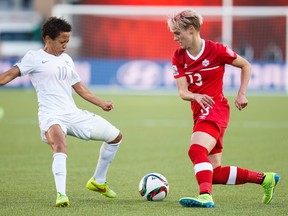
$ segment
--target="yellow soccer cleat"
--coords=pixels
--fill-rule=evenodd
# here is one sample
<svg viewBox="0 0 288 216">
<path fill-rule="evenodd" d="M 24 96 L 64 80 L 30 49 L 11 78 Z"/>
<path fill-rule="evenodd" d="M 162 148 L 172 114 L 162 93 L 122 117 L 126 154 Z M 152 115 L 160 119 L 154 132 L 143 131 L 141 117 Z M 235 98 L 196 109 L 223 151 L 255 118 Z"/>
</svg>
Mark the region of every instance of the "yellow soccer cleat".
<svg viewBox="0 0 288 216">
<path fill-rule="evenodd" d="M 262 186 L 264 190 L 264 195 L 262 201 L 265 204 L 269 204 L 272 200 L 274 196 L 274 193 L 275 187 L 279 181 L 280 179 L 279 175 L 277 173 L 269 172 L 268 173 L 264 173 L 265 177 L 264 178 L 264 182 L 263 180 Z"/>
<path fill-rule="evenodd" d="M 94 179 L 93 177 L 87 182 L 86 187 L 90 190 L 98 192 L 104 196 L 111 198 L 116 198 L 117 194 L 112 190 L 109 187 L 106 183 L 102 184 L 97 183 Z"/>
<path fill-rule="evenodd" d="M 70 205 L 69 200 L 67 196 L 62 194 L 58 192 L 57 195 L 56 203 L 56 207 L 69 207 Z"/>
<path fill-rule="evenodd" d="M 209 194 L 202 194 L 195 198 L 185 197 L 180 199 L 179 202 L 182 206 L 187 207 L 198 208 L 196 207 L 205 208 L 214 208 L 214 202 L 211 195 Z"/>
</svg>

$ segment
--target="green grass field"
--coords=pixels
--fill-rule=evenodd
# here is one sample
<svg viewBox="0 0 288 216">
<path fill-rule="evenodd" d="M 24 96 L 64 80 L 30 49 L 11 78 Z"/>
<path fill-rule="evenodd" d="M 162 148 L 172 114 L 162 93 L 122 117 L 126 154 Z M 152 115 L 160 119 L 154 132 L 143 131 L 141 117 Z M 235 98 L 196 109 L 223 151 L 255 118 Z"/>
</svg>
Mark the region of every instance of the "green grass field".
<svg viewBox="0 0 288 216">
<path fill-rule="evenodd" d="M 263 189 L 260 185 L 249 184 L 234 186 L 215 185 L 213 196 L 216 205 L 214 209 L 193 209 L 181 207 L 178 203 L 178 199 L 184 196 L 190 196 L 197 195 L 198 189 L 194 175 L 193 167 L 187 155 L 192 125 L 191 114 L 188 102 L 181 101 L 177 95 L 98 95 L 104 98 L 113 100 L 116 108 L 108 114 L 75 96 L 78 107 L 95 112 L 109 120 L 121 130 L 124 136 L 123 142 L 109 170 L 107 179 L 112 189 L 116 191 L 119 196 L 115 199 L 109 199 L 87 190 L 85 185 L 94 172 L 101 142 L 85 141 L 70 137 L 68 138 L 67 181 L 67 194 L 70 200 L 71 207 L 63 209 L 54 207 L 56 196 L 54 181 L 51 169 L 52 163 L 52 152 L 49 146 L 43 143 L 40 138 L 40 132 L 38 127 L 36 94 L 31 90 L 1 90 L 0 92 L 0 106 L 4 109 L 5 115 L 0 121 L 0 174 L 0 215 L 76 215 L 123 215 L 127 216 L 150 215 L 163 215 L 167 216 L 196 215 L 230 216 L 241 215 L 287 215 L 288 167 L 287 159 L 288 147 L 288 98 L 283 96 L 252 96 L 248 97 L 250 104 L 246 109 L 240 112 L 233 105 L 234 97 L 229 97 L 231 106 L 231 117 L 230 126 L 226 133 L 224 145 L 223 165 L 234 165 L 259 171 L 275 171 L 279 173 L 281 178 L 273 202 L 269 205 L 262 204 Z M 160 172 L 168 179 L 170 186 L 170 192 L 165 200 L 160 202 L 149 202 L 143 200 L 138 191 L 138 184 L 143 175 L 151 172 Z"/>
</svg>

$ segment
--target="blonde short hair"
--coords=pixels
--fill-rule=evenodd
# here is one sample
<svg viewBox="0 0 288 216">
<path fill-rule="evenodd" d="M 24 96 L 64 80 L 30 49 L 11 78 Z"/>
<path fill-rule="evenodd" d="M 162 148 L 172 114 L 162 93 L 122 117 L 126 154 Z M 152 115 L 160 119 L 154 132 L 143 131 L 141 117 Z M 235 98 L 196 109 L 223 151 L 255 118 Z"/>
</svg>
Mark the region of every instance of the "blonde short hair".
<svg viewBox="0 0 288 216">
<path fill-rule="evenodd" d="M 168 26 L 170 29 L 172 31 L 180 29 L 187 29 L 192 25 L 195 29 L 196 31 L 200 31 L 200 28 L 203 22 L 203 20 L 202 16 L 195 11 L 191 10 L 185 10 L 181 12 L 168 19 L 167 22 Z"/>
</svg>

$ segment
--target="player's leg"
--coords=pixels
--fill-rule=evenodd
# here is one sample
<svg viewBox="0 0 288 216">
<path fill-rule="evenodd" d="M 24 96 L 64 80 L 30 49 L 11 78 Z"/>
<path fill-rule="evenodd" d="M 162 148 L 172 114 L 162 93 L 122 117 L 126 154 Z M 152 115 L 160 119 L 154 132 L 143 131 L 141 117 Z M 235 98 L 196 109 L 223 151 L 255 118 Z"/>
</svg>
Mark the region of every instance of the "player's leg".
<svg viewBox="0 0 288 216">
<path fill-rule="evenodd" d="M 122 140 L 122 134 L 119 132 L 116 138 L 110 142 L 103 142 L 102 147 L 101 145 L 99 156 L 97 165 L 93 176 L 95 180 L 99 183 L 104 183 L 106 182 L 106 178 L 109 166 L 113 160 L 118 150 L 120 144 Z"/>
<path fill-rule="evenodd" d="M 66 136 L 59 124 L 55 124 L 51 126 L 50 126 L 48 130 L 46 131 L 45 135 L 47 142 L 52 148 L 54 154 L 53 155 L 52 171 L 54 176 L 55 183 L 57 192 L 56 206 L 59 207 L 65 207 L 70 205 L 69 200 L 66 194 L 66 173 L 67 175 L 66 167 L 67 149 L 66 140 Z"/>
<path fill-rule="evenodd" d="M 237 185 L 241 184 L 250 183 L 262 184 L 264 177 L 264 173 L 262 172 L 257 172 L 250 170 L 249 170 L 234 166 L 229 166 L 221 167 L 223 166 L 219 166 L 213 169 L 213 184 Z M 209 157 L 213 157 L 215 155 L 213 155 Z"/>
<path fill-rule="evenodd" d="M 215 147 L 216 141 L 217 136 L 219 136 L 219 131 L 218 127 L 214 124 L 209 122 L 203 122 L 195 126 L 194 131 L 192 135 L 191 142 L 192 143 L 189 149 L 188 154 L 194 166 L 195 175 L 199 186 L 199 196 L 195 198 L 185 197 L 179 200 L 180 204 L 186 207 L 214 207 L 214 203 L 212 197 L 212 186 L 213 168 L 211 163 L 208 157 L 208 153 Z M 209 133 L 206 132 L 209 131 Z"/>
<path fill-rule="evenodd" d="M 278 173 L 266 173 L 249 170 L 234 166 L 229 166 L 221 167 L 221 161 L 222 153 L 219 153 L 218 149 L 222 147 L 222 142 L 225 131 L 225 128 L 221 128 L 221 132 L 215 148 L 210 152 L 209 159 L 211 161 L 213 168 L 213 184 L 222 184 L 235 185 L 248 183 L 252 183 L 261 184 L 264 189 L 263 203 L 269 204 L 273 198 L 274 192 L 275 187 L 280 179 Z"/>
<path fill-rule="evenodd" d="M 223 167 L 220 165 L 213 169 L 213 184 L 236 185 L 248 183 L 252 183 L 261 184 L 264 190 L 263 203 L 268 204 L 272 201 L 274 194 L 275 187 L 277 184 L 280 178 L 278 174 L 276 173 L 271 172 L 267 173 L 262 172 L 258 172 L 234 166 L 227 166 Z M 213 159 L 214 155 L 210 155 L 210 160 L 213 161 Z"/>
<path fill-rule="evenodd" d="M 100 149 L 98 160 L 94 174 L 92 178 L 87 182 L 86 187 L 91 190 L 96 191 L 107 197 L 114 198 L 116 197 L 116 193 L 109 188 L 106 182 L 106 178 L 109 167 L 115 156 L 118 150 L 120 144 L 122 140 L 122 135 L 120 131 L 114 126 L 109 122 L 103 118 L 97 115 L 87 111 L 81 111 L 74 120 L 73 128 L 69 128 L 68 133 L 74 136 L 84 139 L 93 140 L 104 141 Z"/>
<path fill-rule="evenodd" d="M 110 164 L 113 160 L 115 156 L 120 144 L 122 140 L 122 134 L 119 132 L 118 136 L 113 140 L 110 142 L 104 142 L 101 147 L 97 165 L 93 176 L 87 183 L 87 188 L 91 190 L 96 191 L 107 197 L 111 198 L 115 198 L 117 195 L 114 191 L 110 189 L 106 182 L 106 178 L 108 170 Z"/>
</svg>

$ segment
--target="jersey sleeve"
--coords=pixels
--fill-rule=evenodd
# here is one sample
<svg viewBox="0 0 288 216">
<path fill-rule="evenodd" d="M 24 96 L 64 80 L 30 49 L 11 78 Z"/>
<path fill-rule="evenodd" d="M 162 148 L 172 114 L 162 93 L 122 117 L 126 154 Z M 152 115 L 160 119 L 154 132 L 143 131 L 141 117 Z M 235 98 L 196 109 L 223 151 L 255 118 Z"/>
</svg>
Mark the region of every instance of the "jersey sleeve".
<svg viewBox="0 0 288 216">
<path fill-rule="evenodd" d="M 14 66 L 17 66 L 19 68 L 21 76 L 24 76 L 30 73 L 34 70 L 36 66 L 35 62 L 35 56 L 33 52 L 34 51 L 28 51 L 24 56 L 24 57 L 17 62 Z"/>
<path fill-rule="evenodd" d="M 74 70 L 73 69 L 71 81 L 71 85 L 73 85 L 81 81 L 81 79 L 78 73 Z"/>
<path fill-rule="evenodd" d="M 229 47 L 222 44 L 218 43 L 218 50 L 219 54 L 218 57 L 220 62 L 224 64 L 232 64 L 232 63 L 237 57 L 237 56 L 236 52 L 235 52 L 229 48 Z"/>
<path fill-rule="evenodd" d="M 181 62 L 181 58 L 179 54 L 180 53 L 176 51 L 174 54 L 173 59 L 172 57 L 172 61 L 173 75 L 175 79 L 185 76 L 185 73 L 183 67 L 184 67 L 182 63 L 179 62 Z"/>
<path fill-rule="evenodd" d="M 71 84 L 72 85 L 73 85 L 81 81 L 81 79 L 78 73 L 77 73 L 75 65 L 72 59 L 71 58 L 70 56 L 69 59 L 69 60 L 72 66 L 72 70 L 71 81 L 70 80 Z"/>
</svg>

